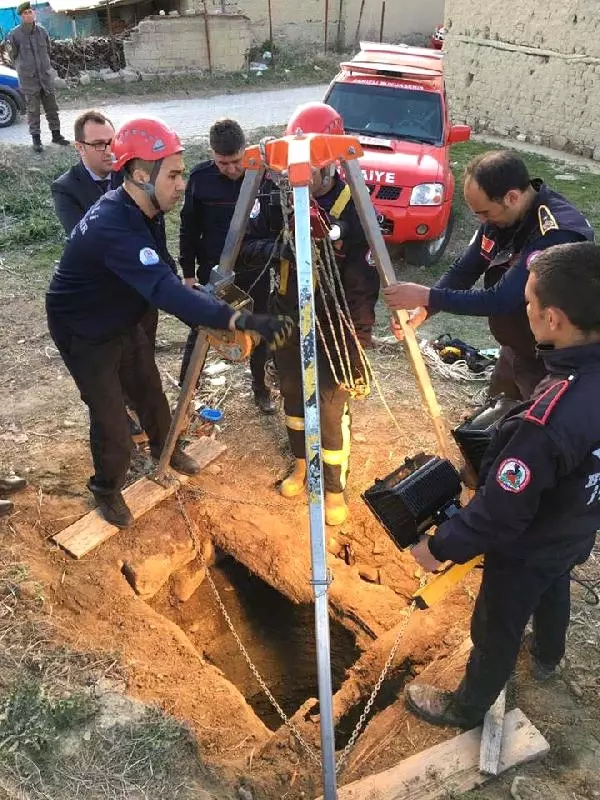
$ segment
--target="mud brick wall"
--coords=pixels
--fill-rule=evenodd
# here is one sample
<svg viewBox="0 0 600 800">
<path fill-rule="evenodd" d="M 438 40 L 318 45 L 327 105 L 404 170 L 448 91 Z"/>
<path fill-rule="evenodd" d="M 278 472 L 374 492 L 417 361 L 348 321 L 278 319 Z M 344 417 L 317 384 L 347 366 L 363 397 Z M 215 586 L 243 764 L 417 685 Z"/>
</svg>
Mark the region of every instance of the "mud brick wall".
<svg viewBox="0 0 600 800">
<path fill-rule="evenodd" d="M 446 23 L 449 28 L 445 43 L 446 55 L 447 87 L 453 121 L 466 121 L 476 130 L 508 135 L 580 154 L 600 160 L 600 3 L 596 0 L 569 0 L 541 3 L 537 0 L 511 0 L 502 4 L 490 2 L 475 3 L 471 0 L 446 0 Z"/>
<path fill-rule="evenodd" d="M 141 21 L 133 31 L 130 38 L 124 41 L 124 53 L 127 66 L 143 72 L 190 70 L 208 70 L 209 63 L 204 14 L 186 14 L 178 17 L 163 16 L 149 17 Z M 208 14 L 210 50 L 213 71 L 237 71 L 243 69 L 246 61 L 246 54 L 251 44 L 251 39 L 248 18 L 237 14 Z"/>
<path fill-rule="evenodd" d="M 324 46 L 326 4 L 328 8 L 328 42 L 332 47 L 336 45 L 338 36 L 338 19 L 341 41 L 348 46 L 353 46 L 361 4 L 360 0 L 317 0 L 271 0 L 271 21 L 274 41 L 279 44 L 282 39 L 298 44 Z M 430 35 L 438 24 L 442 23 L 444 15 L 444 0 L 422 0 L 418 2 L 403 0 L 387 0 L 384 24 L 384 40 L 389 41 L 398 41 L 405 35 L 419 33 Z M 268 0 L 207 0 L 208 10 L 216 12 L 230 12 L 234 10 L 247 16 L 250 20 L 253 43 L 260 44 L 269 39 L 269 25 Z M 382 0 L 365 0 L 360 29 L 360 38 L 378 40 L 380 27 Z M 202 0 L 184 0 L 190 8 L 201 8 Z"/>
</svg>

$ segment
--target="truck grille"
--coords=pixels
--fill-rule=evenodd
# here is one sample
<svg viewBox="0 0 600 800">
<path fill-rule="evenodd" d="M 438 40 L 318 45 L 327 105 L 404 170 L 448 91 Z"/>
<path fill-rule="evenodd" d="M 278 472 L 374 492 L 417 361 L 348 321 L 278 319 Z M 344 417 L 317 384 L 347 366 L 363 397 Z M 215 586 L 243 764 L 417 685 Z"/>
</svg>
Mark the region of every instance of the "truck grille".
<svg viewBox="0 0 600 800">
<path fill-rule="evenodd" d="M 377 199 L 382 200 L 390 200 L 388 201 L 397 200 L 400 196 L 401 188 L 397 187 L 384 186 L 379 189 L 377 195 Z"/>
</svg>

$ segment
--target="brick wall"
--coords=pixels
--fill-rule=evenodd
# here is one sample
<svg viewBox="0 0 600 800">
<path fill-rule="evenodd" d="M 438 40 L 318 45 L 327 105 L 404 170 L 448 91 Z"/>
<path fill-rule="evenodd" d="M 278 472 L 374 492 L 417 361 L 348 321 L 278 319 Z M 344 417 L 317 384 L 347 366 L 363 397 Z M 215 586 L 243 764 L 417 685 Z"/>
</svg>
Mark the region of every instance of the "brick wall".
<svg viewBox="0 0 600 800">
<path fill-rule="evenodd" d="M 124 53 L 127 66 L 142 72 L 192 70 L 208 70 L 209 64 L 204 14 L 186 14 L 178 17 L 160 16 L 146 18 L 133 30 L 130 38 L 124 41 Z M 246 17 L 236 14 L 208 14 L 209 37 L 212 66 L 214 71 L 238 71 L 244 67 L 247 51 L 251 44 L 249 23 Z"/>
<path fill-rule="evenodd" d="M 521 0 L 517 3 L 499 5 L 491 2 L 475 3 L 470 0 L 446 0 L 446 22 L 449 28 L 445 46 L 447 85 L 453 121 L 467 121 L 477 130 L 485 130 L 506 135 L 525 137 L 531 141 L 600 159 L 600 16 L 598 0 L 564 0 L 560 3 L 541 3 L 537 0 Z"/>
</svg>

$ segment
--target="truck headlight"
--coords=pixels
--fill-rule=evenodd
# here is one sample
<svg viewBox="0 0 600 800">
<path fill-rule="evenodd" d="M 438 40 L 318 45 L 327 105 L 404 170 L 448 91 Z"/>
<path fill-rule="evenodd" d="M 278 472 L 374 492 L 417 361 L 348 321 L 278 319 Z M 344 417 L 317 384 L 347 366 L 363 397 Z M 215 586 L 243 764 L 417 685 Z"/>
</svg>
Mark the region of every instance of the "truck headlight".
<svg viewBox="0 0 600 800">
<path fill-rule="evenodd" d="M 443 201 L 444 189 L 443 184 L 439 183 L 426 183 L 415 186 L 411 191 L 410 205 L 419 206 L 434 206 L 441 205 Z"/>
</svg>

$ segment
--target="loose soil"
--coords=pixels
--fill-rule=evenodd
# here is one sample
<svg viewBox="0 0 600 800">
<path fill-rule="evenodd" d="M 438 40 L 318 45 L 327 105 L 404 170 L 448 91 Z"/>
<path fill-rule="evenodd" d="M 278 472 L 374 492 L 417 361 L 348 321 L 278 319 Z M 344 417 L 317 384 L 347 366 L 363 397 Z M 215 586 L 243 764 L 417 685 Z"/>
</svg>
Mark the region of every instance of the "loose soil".
<svg viewBox="0 0 600 800">
<path fill-rule="evenodd" d="M 162 550 L 191 547 L 177 501 L 171 498 L 77 563 L 54 546 L 49 537 L 88 511 L 92 505 L 84 486 L 91 469 L 85 409 L 47 333 L 43 312 L 43 296 L 55 251 L 49 250 L 45 264 L 25 250 L 1 262 L 0 321 L 0 468 L 14 468 L 29 478 L 30 487 L 15 498 L 16 513 L 0 522 L 0 561 L 26 565 L 37 588 L 26 612 L 33 618 L 51 621 L 54 641 L 79 652 L 116 653 L 127 695 L 155 705 L 188 724 L 198 744 L 201 763 L 211 769 L 212 779 L 197 783 L 214 797 L 246 796 L 240 787 L 256 798 L 314 798 L 320 794 L 320 773 L 285 727 L 277 729 L 272 715 L 267 726 L 247 702 L 257 691 L 204 583 L 186 604 L 176 599 L 169 579 L 148 601 L 136 594 L 123 573 L 123 564 L 140 564 Z M 419 450 L 434 452 L 435 440 L 401 347 L 379 339 L 370 357 L 395 421 L 390 418 L 376 389 L 368 400 L 353 403 L 352 469 L 348 489 L 351 517 L 340 529 L 327 529 L 332 585 L 332 613 L 343 630 L 345 652 L 352 656 L 340 671 L 333 710 L 343 746 L 381 670 L 420 578 L 413 560 L 394 546 L 359 498 L 362 491 Z M 192 482 L 185 494 L 186 507 L 201 536 L 232 552 L 239 564 L 264 555 L 261 578 L 291 599 L 306 602 L 310 595 L 308 520 L 303 500 L 283 501 L 275 488 L 291 464 L 282 416 L 262 417 L 253 403 L 248 369 L 234 364 L 219 376 L 203 380 L 198 399 L 223 410 L 225 419 L 216 435 L 229 449 Z M 511 704 L 520 706 L 553 745 L 550 756 L 542 763 L 518 769 L 520 797 L 599 798 L 600 715 L 598 651 L 600 624 L 597 608 L 586 605 L 587 591 L 575 584 L 567 665 L 562 676 L 541 687 L 531 679 L 526 657 L 519 663 L 510 691 Z M 385 768 L 456 733 L 422 724 L 403 709 L 402 686 L 416 675 L 450 688 L 458 684 L 465 659 L 464 642 L 479 577 L 474 573 L 433 609 L 412 614 L 384 687 L 377 714 L 370 718 L 340 778 L 342 784 Z M 161 314 L 156 358 L 171 402 L 177 397 L 173 376 L 177 376 L 186 327 Z M 286 708 L 311 748 L 319 748 L 315 680 L 310 690 Z M 477 386 L 434 380 L 448 422 L 456 422 L 467 410 Z M 506 798 L 514 773 L 479 791 L 477 797 Z M 253 636 L 242 593 L 235 598 L 240 636 Z M 600 568 L 597 551 L 581 572 L 597 582 Z M 132 479 L 149 465 L 142 445 L 133 461 Z M 278 653 L 257 653 L 257 661 L 277 662 Z M 385 336 L 385 314 L 380 308 L 378 335 Z M 235 584 L 229 579 L 218 580 L 224 593 Z M 196 770 L 197 753 L 181 769 Z M 294 676 L 279 674 L 276 689 Z M 0 684 L 7 685 L 11 676 L 0 675 Z"/>
</svg>

